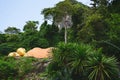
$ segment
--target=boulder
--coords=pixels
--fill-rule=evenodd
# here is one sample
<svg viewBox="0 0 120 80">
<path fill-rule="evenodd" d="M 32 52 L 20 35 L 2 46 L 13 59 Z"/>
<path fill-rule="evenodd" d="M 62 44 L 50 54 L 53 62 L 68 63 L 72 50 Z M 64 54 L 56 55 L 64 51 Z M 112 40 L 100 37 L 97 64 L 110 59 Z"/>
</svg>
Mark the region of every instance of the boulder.
<svg viewBox="0 0 120 80">
<path fill-rule="evenodd" d="M 37 47 L 35 48 L 34 48 L 28 51 L 25 56 L 33 57 L 38 58 L 47 58 L 51 57 L 52 48 L 48 48 L 44 49 Z"/>
<path fill-rule="evenodd" d="M 16 52 L 11 52 L 7 55 L 12 57 L 16 57 L 21 56 Z"/>
<path fill-rule="evenodd" d="M 17 52 L 20 56 L 24 56 L 26 54 L 26 50 L 23 48 L 19 48 L 18 47 Z"/>
</svg>

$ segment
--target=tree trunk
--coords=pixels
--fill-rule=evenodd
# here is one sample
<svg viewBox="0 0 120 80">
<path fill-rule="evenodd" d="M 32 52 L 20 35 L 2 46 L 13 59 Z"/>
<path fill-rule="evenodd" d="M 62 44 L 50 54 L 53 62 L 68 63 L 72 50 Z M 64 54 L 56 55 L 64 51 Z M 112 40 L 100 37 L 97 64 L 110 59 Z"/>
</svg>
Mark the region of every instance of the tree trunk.
<svg viewBox="0 0 120 80">
<path fill-rule="evenodd" d="M 67 43 L 67 26 L 65 26 L 65 35 L 64 33 L 65 44 Z"/>
</svg>

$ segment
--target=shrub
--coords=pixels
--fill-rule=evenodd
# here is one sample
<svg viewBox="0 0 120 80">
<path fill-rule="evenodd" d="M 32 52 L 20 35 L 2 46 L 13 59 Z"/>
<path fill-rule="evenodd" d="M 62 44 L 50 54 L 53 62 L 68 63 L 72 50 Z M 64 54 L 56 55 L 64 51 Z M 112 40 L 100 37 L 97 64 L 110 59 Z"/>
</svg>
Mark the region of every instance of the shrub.
<svg viewBox="0 0 120 80">
<path fill-rule="evenodd" d="M 77 79 L 84 80 L 105 80 L 114 79 L 118 77 L 118 72 L 119 72 L 116 58 L 112 57 L 107 57 L 103 55 L 101 49 L 95 50 L 92 46 L 83 44 L 70 43 L 66 44 L 62 43 L 59 43 L 57 47 L 53 50 L 53 55 L 52 60 L 47 69 L 48 75 L 49 80 L 79 80 Z"/>
<path fill-rule="evenodd" d="M 85 80 L 85 77 L 82 76 L 86 76 L 84 74 L 85 68 L 87 64 L 86 63 L 88 56 L 90 53 L 92 49 L 92 47 L 88 45 L 81 44 L 71 43 L 66 44 L 62 43 L 59 43 L 57 47 L 57 49 L 56 47 L 53 51 L 53 55 L 52 62 L 49 64 L 48 69 L 49 78 L 52 80 L 55 80 L 59 78 L 61 80 L 78 80 L 76 79 L 81 78 L 81 80 Z"/>
<path fill-rule="evenodd" d="M 24 79 L 24 76 L 31 72 L 33 70 L 35 70 L 33 69 L 37 66 L 33 66 L 33 62 L 37 61 L 37 59 L 33 58 L 21 58 L 7 57 L 0 57 L 0 79 L 3 80 L 19 80 Z"/>
<path fill-rule="evenodd" d="M 89 80 L 115 80 L 115 78 L 118 78 L 119 71 L 118 67 L 118 63 L 115 57 L 108 57 L 104 56 L 101 52 L 101 50 L 97 50 L 99 51 L 95 51 L 94 55 L 93 53 L 91 57 L 89 57 L 87 62 L 88 68 L 87 66 L 88 70 L 88 76 Z"/>
<path fill-rule="evenodd" d="M 14 49 L 15 45 L 14 44 L 4 43 L 0 45 L 0 51 L 1 55 L 8 55 L 10 53 L 8 52 L 12 52 L 16 49 Z"/>
<path fill-rule="evenodd" d="M 14 62 L 12 63 L 13 62 L 9 62 L 1 60 L 0 61 L 0 79 L 4 80 L 8 80 L 8 79 L 13 78 L 14 79 L 18 73 L 15 65 L 14 66 Z M 11 80 L 12 80 L 13 79 L 11 79 Z"/>
</svg>

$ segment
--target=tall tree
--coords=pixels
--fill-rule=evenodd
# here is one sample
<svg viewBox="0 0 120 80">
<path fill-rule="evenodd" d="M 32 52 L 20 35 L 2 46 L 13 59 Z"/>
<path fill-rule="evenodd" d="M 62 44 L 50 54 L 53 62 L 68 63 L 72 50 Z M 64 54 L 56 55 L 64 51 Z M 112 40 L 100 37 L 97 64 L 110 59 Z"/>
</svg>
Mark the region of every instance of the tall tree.
<svg viewBox="0 0 120 80">
<path fill-rule="evenodd" d="M 39 23 L 38 21 L 27 21 L 25 25 L 24 26 L 23 31 L 36 31 Z"/>
<path fill-rule="evenodd" d="M 110 16 L 108 11 L 108 7 L 110 2 L 110 0 L 90 0 L 93 2 L 91 4 L 92 6 L 94 14 L 95 12 L 99 12 L 101 14 L 105 17 L 109 17 Z"/>
<path fill-rule="evenodd" d="M 59 2 L 58 5 L 57 3 L 55 7 L 51 8 L 44 9 L 42 12 L 43 15 L 44 13 L 44 17 L 48 19 L 53 19 L 54 22 L 52 22 L 60 27 L 60 28 L 63 27 L 65 28 L 65 36 L 64 34 L 65 38 L 65 43 L 67 43 L 67 28 L 71 26 L 72 25 L 71 16 L 73 12 L 73 10 L 74 10 L 72 5 L 70 1 L 68 0 L 64 0 L 66 1 Z"/>
<path fill-rule="evenodd" d="M 109 5 L 109 12 L 116 13 L 120 13 L 120 0 L 111 0 L 111 1 Z"/>
<path fill-rule="evenodd" d="M 60 42 L 59 35 L 59 31 L 58 27 L 53 24 L 51 25 L 46 23 L 48 22 L 46 20 L 40 27 L 39 35 L 40 37 L 45 39 L 49 42 L 50 46 L 54 46 L 57 42 L 58 43 L 59 40 Z M 54 41 L 53 42 L 53 40 L 54 40 Z"/>
<path fill-rule="evenodd" d="M 94 9 L 95 8 L 102 6 L 108 6 L 110 0 L 91 0 L 93 3 L 90 4 L 93 5 Z"/>
<path fill-rule="evenodd" d="M 5 31 L 5 33 L 10 34 L 15 34 L 20 33 L 20 29 L 19 29 L 15 27 L 9 27 L 3 31 Z"/>
</svg>

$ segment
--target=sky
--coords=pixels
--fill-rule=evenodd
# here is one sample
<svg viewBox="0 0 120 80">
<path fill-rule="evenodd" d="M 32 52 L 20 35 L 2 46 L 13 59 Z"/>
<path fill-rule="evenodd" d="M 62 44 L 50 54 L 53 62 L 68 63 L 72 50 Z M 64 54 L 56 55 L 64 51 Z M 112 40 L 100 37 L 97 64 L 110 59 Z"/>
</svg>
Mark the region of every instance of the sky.
<svg viewBox="0 0 120 80">
<path fill-rule="evenodd" d="M 0 0 L 0 31 L 3 32 L 4 32 L 5 29 L 8 29 L 6 28 L 10 26 L 15 27 L 21 29 L 22 32 L 23 27 L 27 21 L 39 21 L 39 24 L 42 24 L 44 22 L 44 18 L 42 14 L 41 16 L 41 11 L 45 8 L 54 7 L 56 3 L 61 2 L 59 1 L 64 1 L 62 0 Z M 76 0 L 83 3 L 84 4 L 88 5 L 90 4 L 90 0 Z"/>
</svg>

